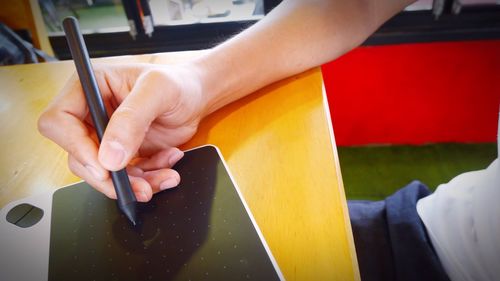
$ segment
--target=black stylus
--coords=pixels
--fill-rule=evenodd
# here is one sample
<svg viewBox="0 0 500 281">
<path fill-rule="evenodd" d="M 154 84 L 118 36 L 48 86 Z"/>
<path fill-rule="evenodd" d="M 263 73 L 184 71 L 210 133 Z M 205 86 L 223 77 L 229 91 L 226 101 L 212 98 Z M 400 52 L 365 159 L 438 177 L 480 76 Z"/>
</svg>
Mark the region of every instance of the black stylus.
<svg viewBox="0 0 500 281">
<path fill-rule="evenodd" d="M 63 26 L 64 30 L 71 54 L 73 58 L 76 68 L 85 96 L 88 106 L 99 140 L 101 142 L 105 130 L 109 120 L 93 71 L 86 46 L 78 25 L 78 21 L 73 17 L 66 17 L 63 21 Z M 137 213 L 136 205 L 137 201 L 133 192 L 131 186 L 126 170 L 123 169 L 118 171 L 111 171 L 112 180 L 117 196 L 117 200 L 118 206 L 121 210 L 134 225 L 136 224 Z"/>
</svg>

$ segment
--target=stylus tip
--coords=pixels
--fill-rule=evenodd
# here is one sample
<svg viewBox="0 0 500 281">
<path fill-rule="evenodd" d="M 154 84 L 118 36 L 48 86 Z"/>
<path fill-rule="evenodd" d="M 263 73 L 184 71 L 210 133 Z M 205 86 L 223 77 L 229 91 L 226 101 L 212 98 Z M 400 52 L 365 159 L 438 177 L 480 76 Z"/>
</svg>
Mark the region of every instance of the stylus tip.
<svg viewBox="0 0 500 281">
<path fill-rule="evenodd" d="M 136 204 L 134 203 L 129 203 L 131 204 L 124 205 L 120 208 L 125 215 L 134 226 L 138 225 L 137 224 L 137 215 Z"/>
</svg>

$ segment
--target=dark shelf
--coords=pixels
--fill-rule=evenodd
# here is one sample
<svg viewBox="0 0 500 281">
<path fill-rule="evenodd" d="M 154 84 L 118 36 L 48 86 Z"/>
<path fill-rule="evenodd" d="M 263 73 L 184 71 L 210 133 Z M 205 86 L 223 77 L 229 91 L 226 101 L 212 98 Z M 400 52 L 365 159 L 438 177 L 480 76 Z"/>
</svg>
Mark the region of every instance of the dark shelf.
<svg viewBox="0 0 500 281">
<path fill-rule="evenodd" d="M 464 7 L 459 15 L 454 15 L 449 13 L 441 15 L 437 21 L 431 11 L 411 11 L 403 12 L 388 21 L 363 43 L 363 45 L 376 45 L 448 41 L 500 39 L 500 9 L 497 5 L 493 6 L 469 8 Z M 229 22 L 185 25 L 179 26 L 157 26 L 152 37 L 140 36 L 133 40 L 127 32 L 105 33 L 84 35 L 91 57 L 115 56 L 120 55 L 203 49 L 210 48 L 243 30 L 257 21 L 240 21 L 238 22 Z M 56 54 L 59 59 L 69 59 L 70 55 L 64 36 L 50 36 L 50 41 Z"/>
</svg>

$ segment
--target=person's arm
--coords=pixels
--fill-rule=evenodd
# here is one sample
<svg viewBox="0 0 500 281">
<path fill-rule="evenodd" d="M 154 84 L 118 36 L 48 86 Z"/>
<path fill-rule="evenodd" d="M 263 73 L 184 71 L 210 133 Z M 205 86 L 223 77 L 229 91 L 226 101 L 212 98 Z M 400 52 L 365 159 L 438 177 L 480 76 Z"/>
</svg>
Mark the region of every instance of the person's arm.
<svg viewBox="0 0 500 281">
<path fill-rule="evenodd" d="M 359 45 L 383 23 L 414 1 L 410 0 L 397 1 L 393 0 L 285 0 L 263 19 L 254 25 L 233 38 L 213 49 L 207 54 L 195 62 L 199 67 L 203 83 L 203 91 L 207 99 L 207 114 L 262 87 L 273 82 L 327 62 L 338 57 Z"/>
<path fill-rule="evenodd" d="M 116 196 L 107 170 L 118 170 L 127 166 L 135 194 L 139 201 L 148 201 L 154 192 L 175 186 L 180 182 L 179 174 L 170 168 L 182 157 L 182 153 L 175 147 L 189 140 L 196 132 L 200 120 L 212 112 L 270 83 L 314 67 L 338 57 L 361 43 L 384 22 L 411 2 L 407 0 L 285 0 L 262 20 L 233 38 L 195 59 L 176 65 L 131 64 L 118 66 L 114 65 L 102 65 L 95 67 L 96 78 L 108 110 L 112 114 L 100 146 L 96 142 L 95 131 L 90 122 L 84 96 L 78 80 L 75 75 L 41 116 L 38 125 L 41 133 L 55 142 L 68 152 L 69 166 L 74 173 L 112 199 Z"/>
</svg>

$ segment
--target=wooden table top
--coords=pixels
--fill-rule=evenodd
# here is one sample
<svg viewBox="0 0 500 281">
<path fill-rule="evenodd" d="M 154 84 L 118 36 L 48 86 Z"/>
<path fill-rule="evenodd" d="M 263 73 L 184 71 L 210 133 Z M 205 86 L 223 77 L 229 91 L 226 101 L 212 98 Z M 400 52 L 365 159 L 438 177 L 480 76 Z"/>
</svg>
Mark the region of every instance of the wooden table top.
<svg viewBox="0 0 500 281">
<path fill-rule="evenodd" d="M 181 148 L 185 149 L 209 143 L 219 147 L 274 256 L 287 280 L 359 280 L 359 274 L 337 154 L 326 98 L 323 91 L 321 70 L 317 68 L 276 83 L 223 108 L 203 120 L 195 137 Z M 51 190 L 79 181 L 67 168 L 67 154 L 59 147 L 41 136 L 36 129 L 37 117 L 57 93 L 75 70 L 71 61 L 53 63 L 0 67 L 0 163 L 0 208 L 12 201 Z M 174 63 L 195 56 L 197 52 L 183 52 L 98 59 L 93 62 L 133 62 Z"/>
</svg>

